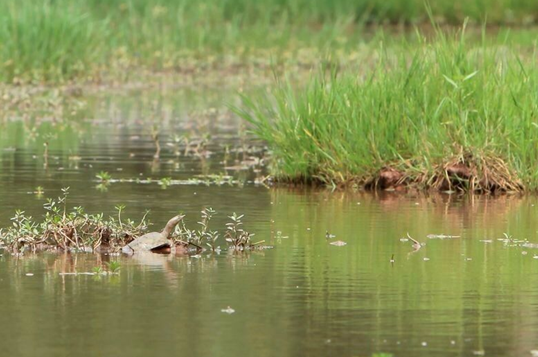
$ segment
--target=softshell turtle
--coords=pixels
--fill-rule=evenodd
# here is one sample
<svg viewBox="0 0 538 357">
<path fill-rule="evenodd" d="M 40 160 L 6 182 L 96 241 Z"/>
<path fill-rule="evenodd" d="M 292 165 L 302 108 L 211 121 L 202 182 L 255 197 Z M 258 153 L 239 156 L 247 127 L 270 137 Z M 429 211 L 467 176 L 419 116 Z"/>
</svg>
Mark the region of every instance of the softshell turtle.
<svg viewBox="0 0 538 357">
<path fill-rule="evenodd" d="M 147 252 L 156 250 L 161 248 L 170 247 L 171 243 L 169 237 L 175 227 L 184 217 L 184 215 L 178 215 L 169 220 L 162 232 L 153 232 L 145 234 L 131 242 L 122 248 L 122 252 L 128 254 L 132 254 L 136 252 Z"/>
</svg>

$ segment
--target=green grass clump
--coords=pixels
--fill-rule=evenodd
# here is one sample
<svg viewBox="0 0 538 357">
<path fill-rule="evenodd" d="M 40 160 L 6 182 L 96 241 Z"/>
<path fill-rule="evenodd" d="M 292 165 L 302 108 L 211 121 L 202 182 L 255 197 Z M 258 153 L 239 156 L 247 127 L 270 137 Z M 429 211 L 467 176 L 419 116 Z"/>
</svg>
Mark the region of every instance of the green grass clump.
<svg viewBox="0 0 538 357">
<path fill-rule="evenodd" d="M 0 81 L 15 82 L 40 82 L 63 81 L 75 78 L 95 81 L 111 72 L 122 71 L 130 75 L 140 69 L 156 70 L 201 67 L 221 62 L 217 58 L 234 57 L 238 62 L 251 56 L 267 58 L 269 52 L 272 56 L 296 51 L 301 48 L 334 49 L 356 43 L 362 34 L 358 30 L 363 24 L 418 24 L 429 21 L 427 8 L 431 7 L 431 15 L 437 22 L 459 24 L 468 16 L 477 24 L 487 20 L 489 24 L 512 25 L 533 25 L 538 21 L 538 2 L 525 0 L 436 0 L 426 7 L 423 0 L 258 0 L 199 0 L 91 0 L 5 0 L 0 3 Z"/>
<path fill-rule="evenodd" d="M 8 0 L 0 4 L 0 78 L 4 81 L 30 79 L 38 81 L 51 78 L 55 79 L 73 77 L 88 71 L 97 61 L 102 60 L 103 45 L 109 31 L 105 21 L 97 21 L 82 10 L 76 1 L 72 2 L 64 1 L 50 1 Z"/>
<path fill-rule="evenodd" d="M 278 179 L 296 181 L 319 181 L 336 184 L 350 182 L 370 183 L 380 172 L 389 167 L 402 174 L 401 181 L 420 183 L 425 186 L 451 189 L 443 179 L 466 179 L 467 190 L 510 190 L 522 188 L 538 189 L 538 76 L 535 53 L 518 52 L 508 46 L 469 45 L 464 34 L 449 37 L 439 32 L 435 40 L 390 52 L 381 46 L 373 57 L 379 60 L 373 65 L 367 64 L 355 73 L 346 72 L 340 75 L 321 73 L 304 88 L 294 88 L 284 80 L 270 94 L 252 98 L 244 98 L 244 105 L 236 111 L 254 125 L 254 132 L 267 142 L 274 155 L 271 171 Z M 458 168 L 467 170 L 467 174 L 457 174 Z"/>
</svg>

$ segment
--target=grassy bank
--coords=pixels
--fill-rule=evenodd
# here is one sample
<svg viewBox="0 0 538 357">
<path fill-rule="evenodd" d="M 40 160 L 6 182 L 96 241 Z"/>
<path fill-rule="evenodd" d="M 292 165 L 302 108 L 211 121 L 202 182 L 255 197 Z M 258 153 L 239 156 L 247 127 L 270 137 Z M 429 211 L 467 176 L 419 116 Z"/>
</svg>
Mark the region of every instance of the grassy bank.
<svg viewBox="0 0 538 357">
<path fill-rule="evenodd" d="M 179 0 L 88 0 L 5 0 L 0 3 L 0 81 L 9 82 L 55 82 L 73 79 L 96 80 L 114 71 L 135 72 L 143 68 L 157 70 L 209 65 L 223 61 L 214 59 L 232 56 L 237 62 L 265 49 L 262 57 L 295 51 L 299 48 L 334 49 L 349 46 L 356 46 L 362 24 L 420 24 L 428 20 L 423 0 L 314 0 L 251 1 L 247 0 L 205 0 L 201 1 Z M 487 0 L 475 2 L 460 0 L 438 0 L 431 3 L 432 16 L 440 23 L 460 24 L 466 16 L 476 23 L 480 23 L 487 17 L 489 25 L 529 25 L 538 22 L 538 3 L 525 0 Z"/>
<path fill-rule="evenodd" d="M 325 71 L 309 82 L 305 89 L 294 88 L 283 80 L 270 94 L 244 100 L 244 105 L 237 112 L 254 125 L 256 134 L 268 143 L 273 152 L 272 172 L 277 179 L 288 181 L 318 181 L 334 184 L 354 183 L 384 188 L 407 184 L 444 190 L 499 191 L 538 190 L 538 109 L 536 53 L 531 50 L 517 51 L 509 46 L 469 45 L 463 35 L 451 37 L 439 33 L 434 41 L 408 47 L 400 51 L 390 51 L 380 46 L 376 54 L 377 62 L 372 66 L 364 66 L 355 73 L 346 72 L 341 75 Z"/>
</svg>

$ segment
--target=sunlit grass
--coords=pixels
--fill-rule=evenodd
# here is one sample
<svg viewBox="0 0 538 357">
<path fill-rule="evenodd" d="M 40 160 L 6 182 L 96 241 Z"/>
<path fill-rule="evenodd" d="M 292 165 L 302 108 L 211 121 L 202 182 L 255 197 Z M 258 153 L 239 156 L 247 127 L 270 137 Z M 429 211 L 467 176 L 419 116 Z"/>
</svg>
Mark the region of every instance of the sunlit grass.
<svg viewBox="0 0 538 357">
<path fill-rule="evenodd" d="M 95 0 L 91 1 L 77 0 L 5 0 L 0 3 L 0 80 L 10 82 L 30 81 L 34 82 L 59 81 L 80 78 L 94 81 L 118 69 L 134 72 L 139 68 L 162 69 L 173 69 L 193 63 L 198 65 L 215 61 L 215 56 L 233 56 L 241 60 L 264 50 L 265 57 L 304 48 L 333 50 L 344 47 L 355 47 L 363 37 L 362 25 L 381 24 L 420 24 L 429 22 L 424 0 L 285 0 L 281 1 L 219 0 L 192 1 L 188 0 Z M 460 24 L 467 16 L 477 25 L 487 20 L 489 24 L 516 25 L 530 25 L 536 23 L 538 16 L 538 3 L 525 0 L 454 1 L 442 0 L 431 2 L 431 16 L 440 23 Z"/>
<path fill-rule="evenodd" d="M 388 51 L 381 44 L 376 54 L 377 62 L 354 73 L 321 72 L 302 89 L 282 80 L 268 95 L 246 98 L 238 113 L 252 123 L 256 134 L 267 142 L 274 154 L 272 173 L 281 180 L 304 181 L 318 181 L 337 184 L 351 181 L 365 184 L 372 180 L 383 168 L 390 167 L 404 173 L 404 180 L 431 187 L 440 185 L 448 165 L 461 163 L 473 169 L 477 180 L 490 180 L 508 191 L 522 185 L 533 190 L 538 188 L 538 107 L 536 55 L 533 51 L 521 52 L 507 45 L 467 44 L 465 35 L 447 36 L 439 32 L 433 41 L 404 46 L 398 51 Z"/>
</svg>

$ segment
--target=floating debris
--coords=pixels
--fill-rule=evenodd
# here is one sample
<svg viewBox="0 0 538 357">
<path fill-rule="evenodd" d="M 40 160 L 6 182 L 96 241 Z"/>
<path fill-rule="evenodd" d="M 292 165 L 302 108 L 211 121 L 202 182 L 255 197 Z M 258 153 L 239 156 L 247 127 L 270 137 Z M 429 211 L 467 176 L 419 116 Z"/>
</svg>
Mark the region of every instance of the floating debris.
<svg viewBox="0 0 538 357">
<path fill-rule="evenodd" d="M 96 270 L 98 271 L 90 272 L 62 272 L 58 274 L 61 276 L 76 276 L 80 275 L 93 276 L 98 276 L 115 275 L 119 275 L 119 271 L 106 271 L 98 269 Z"/>
<path fill-rule="evenodd" d="M 329 231 L 326 231 L 325 238 L 327 239 L 331 239 L 336 237 L 336 235 L 330 234 Z"/>
<path fill-rule="evenodd" d="M 24 275 L 31 277 L 29 276 L 34 276 L 34 274 L 32 273 L 27 273 Z"/>
<path fill-rule="evenodd" d="M 527 248 L 531 248 L 536 249 L 538 248 L 538 244 L 534 243 L 532 243 L 526 242 L 521 245 L 521 246 Z"/>
<path fill-rule="evenodd" d="M 487 243 L 491 243 L 494 241 L 489 239 L 483 239 L 485 240 L 480 240 L 480 242 Z"/>
<path fill-rule="evenodd" d="M 343 246 L 347 245 L 347 243 L 343 241 L 342 241 L 338 240 L 340 241 L 335 241 L 328 244 L 335 246 Z"/>
<path fill-rule="evenodd" d="M 524 246 L 526 245 L 530 248 L 538 248 L 538 244 L 534 244 L 530 243 L 525 239 L 519 240 L 521 239 L 515 239 L 511 236 L 503 232 L 504 238 L 499 238 L 496 240 L 503 242 L 505 246 L 512 247 L 520 246 Z"/>
<path fill-rule="evenodd" d="M 413 245 L 412 245 L 414 252 L 418 251 L 422 246 L 422 244 L 410 236 L 408 232 L 407 234 L 407 238 L 413 242 Z"/>
<path fill-rule="evenodd" d="M 479 350 L 471 352 L 473 353 L 473 355 L 481 356 L 485 355 L 485 351 L 483 350 Z"/>
<path fill-rule="evenodd" d="M 424 257 L 423 259 L 424 261 L 428 261 L 431 259 L 427 257 Z"/>
<path fill-rule="evenodd" d="M 157 184 L 164 187 L 173 186 L 194 186 L 201 185 L 210 186 L 214 185 L 219 186 L 225 185 L 234 186 L 240 186 L 245 184 L 244 181 L 235 179 L 233 176 L 225 175 L 199 175 L 186 179 L 174 179 L 167 177 L 159 179 L 147 178 L 127 178 L 117 179 L 111 178 L 109 174 L 103 179 L 102 177 L 102 173 L 97 175 L 97 182 L 111 184 L 124 183 L 147 184 Z M 245 183 L 254 183 L 249 181 Z"/>
<path fill-rule="evenodd" d="M 400 241 L 403 242 L 407 242 L 410 240 L 407 238 L 400 238 Z"/>
<path fill-rule="evenodd" d="M 433 239 L 451 239 L 460 238 L 460 236 L 446 235 L 442 234 L 436 235 L 438 234 L 430 234 L 426 236 L 428 237 L 426 238 Z"/>
<path fill-rule="evenodd" d="M 221 312 L 229 314 L 231 314 L 235 313 L 235 310 L 229 306 L 225 309 L 221 309 Z"/>
<path fill-rule="evenodd" d="M 390 261 L 390 263 L 394 263 L 395 262 L 394 258 L 394 254 L 392 254 Z"/>
</svg>

